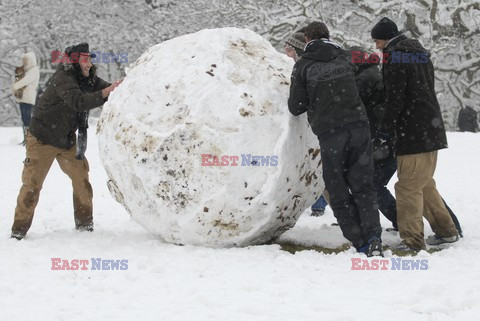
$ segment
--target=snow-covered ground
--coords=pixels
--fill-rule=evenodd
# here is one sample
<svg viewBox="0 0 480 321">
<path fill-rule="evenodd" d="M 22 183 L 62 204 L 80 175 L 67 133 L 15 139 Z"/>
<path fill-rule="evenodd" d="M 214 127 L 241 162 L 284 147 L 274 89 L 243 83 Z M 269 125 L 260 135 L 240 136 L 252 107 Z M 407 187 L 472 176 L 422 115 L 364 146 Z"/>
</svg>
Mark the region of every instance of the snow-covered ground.
<svg viewBox="0 0 480 321">
<path fill-rule="evenodd" d="M 94 126 L 92 126 L 87 154 L 91 170 L 91 179 L 94 190 L 94 217 L 96 230 L 92 233 L 81 233 L 74 230 L 70 182 L 55 163 L 45 181 L 33 224 L 26 239 L 20 242 L 9 238 L 24 156 L 24 147 L 16 145 L 21 139 L 21 128 L 0 128 L 0 196 L 0 320 L 131 320 L 386 320 L 477 320 L 480 312 L 480 266 L 478 262 L 480 237 L 480 199 L 477 192 L 480 158 L 480 134 L 448 133 L 450 148 L 440 152 L 436 177 L 438 189 L 459 218 L 466 237 L 452 247 L 434 254 L 423 252 L 413 259 L 428 260 L 428 270 L 352 270 L 352 258 L 365 258 L 352 250 L 330 255 L 312 251 L 304 251 L 291 254 L 274 245 L 226 249 L 213 249 L 165 244 L 154 238 L 132 220 L 123 208 L 113 200 L 106 187 L 106 175 L 99 161 Z M 310 218 L 308 211 L 301 217 L 296 226 L 282 237 L 283 241 L 330 247 L 346 243 L 337 227 L 330 226 L 334 219 L 329 208 L 324 217 Z M 88 270 L 52 270 L 52 258 L 87 260 L 98 258 L 105 260 L 128 260 L 128 270 L 92 270 L 91 261 Z M 398 235 L 383 232 L 384 243 L 393 244 L 399 241 Z M 392 260 L 392 254 L 387 250 L 385 259 Z M 387 221 L 382 218 L 383 227 L 388 227 Z M 432 233 L 427 226 L 426 234 Z"/>
</svg>

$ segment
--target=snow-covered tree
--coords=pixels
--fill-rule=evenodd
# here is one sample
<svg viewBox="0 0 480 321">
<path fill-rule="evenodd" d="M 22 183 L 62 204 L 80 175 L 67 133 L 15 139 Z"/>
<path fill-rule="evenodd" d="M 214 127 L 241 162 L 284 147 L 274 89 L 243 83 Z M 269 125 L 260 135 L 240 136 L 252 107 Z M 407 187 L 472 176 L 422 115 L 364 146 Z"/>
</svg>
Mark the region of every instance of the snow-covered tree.
<svg viewBox="0 0 480 321">
<path fill-rule="evenodd" d="M 51 64 L 51 52 L 79 42 L 88 42 L 92 50 L 98 50 L 104 53 L 128 53 L 128 62 L 132 62 L 151 46 L 171 38 L 203 29 L 229 26 L 250 28 L 268 39 L 277 49 L 282 50 L 284 40 L 294 31 L 312 21 L 319 20 L 325 22 L 331 30 L 332 38 L 346 47 L 360 45 L 374 51 L 370 30 L 382 17 L 387 16 L 396 21 L 398 26 L 411 36 L 419 39 L 432 54 L 436 70 L 437 90 L 448 128 L 454 131 L 458 110 L 469 101 L 479 102 L 480 98 L 480 54 L 479 20 L 480 2 L 473 0 L 415 0 L 407 2 L 396 0 L 377 1 L 373 0 L 223 0 L 125 0 L 121 1 L 65 0 L 0 0 L 0 124 L 6 125 L 19 124 L 19 117 L 10 87 L 13 77 L 14 66 L 18 63 L 20 55 L 30 49 L 37 54 L 41 70 L 41 84 L 46 81 L 57 65 Z M 127 63 L 99 63 L 99 75 L 111 81 L 123 76 Z"/>
</svg>

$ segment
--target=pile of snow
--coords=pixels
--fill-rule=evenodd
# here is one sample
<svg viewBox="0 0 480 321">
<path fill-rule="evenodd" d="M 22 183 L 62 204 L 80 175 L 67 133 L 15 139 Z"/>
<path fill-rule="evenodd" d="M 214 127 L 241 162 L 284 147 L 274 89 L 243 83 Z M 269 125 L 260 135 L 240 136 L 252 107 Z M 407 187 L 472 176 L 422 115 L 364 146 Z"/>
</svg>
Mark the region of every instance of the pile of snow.
<svg viewBox="0 0 480 321">
<path fill-rule="evenodd" d="M 115 198 L 124 206 L 134 219 L 150 232 L 168 242 L 219 247 L 258 244 L 272 240 L 294 225 L 301 213 L 314 202 L 323 189 L 318 142 L 307 123 L 306 116 L 292 117 L 288 111 L 289 78 L 293 61 L 273 48 L 271 44 L 255 33 L 247 29 L 226 28 L 202 31 L 170 40 L 152 47 L 131 66 L 123 83 L 111 96 L 104 108 L 98 126 L 100 157 L 111 181 L 109 187 Z"/>
</svg>

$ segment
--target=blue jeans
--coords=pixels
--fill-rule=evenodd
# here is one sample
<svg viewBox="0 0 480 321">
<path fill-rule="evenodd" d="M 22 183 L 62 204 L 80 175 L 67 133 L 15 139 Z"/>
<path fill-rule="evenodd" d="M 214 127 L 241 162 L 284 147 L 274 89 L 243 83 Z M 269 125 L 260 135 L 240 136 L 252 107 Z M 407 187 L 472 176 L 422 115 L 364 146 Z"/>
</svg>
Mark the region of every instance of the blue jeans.
<svg viewBox="0 0 480 321">
<path fill-rule="evenodd" d="M 463 237 L 463 232 L 458 219 L 451 209 L 447 204 L 443 198 L 442 199 L 443 201 L 445 206 L 451 217 L 458 232 L 461 237 Z"/>
<path fill-rule="evenodd" d="M 379 207 L 380 212 L 390 221 L 392 222 L 394 228 L 398 228 L 397 223 L 397 217 L 396 200 L 390 192 L 387 187 L 388 183 L 395 173 L 397 169 L 397 162 L 395 158 L 391 158 L 378 162 L 374 162 L 374 177 L 373 181 L 375 188 L 377 192 L 377 200 Z"/>
<path fill-rule="evenodd" d="M 21 121 L 22 119 L 23 126 L 28 127 L 30 123 L 33 105 L 31 104 L 24 103 L 20 103 Z"/>
<path fill-rule="evenodd" d="M 327 205 L 328 205 L 326 200 L 322 194 L 315 203 L 311 206 L 311 210 L 314 211 L 324 211 Z"/>
</svg>

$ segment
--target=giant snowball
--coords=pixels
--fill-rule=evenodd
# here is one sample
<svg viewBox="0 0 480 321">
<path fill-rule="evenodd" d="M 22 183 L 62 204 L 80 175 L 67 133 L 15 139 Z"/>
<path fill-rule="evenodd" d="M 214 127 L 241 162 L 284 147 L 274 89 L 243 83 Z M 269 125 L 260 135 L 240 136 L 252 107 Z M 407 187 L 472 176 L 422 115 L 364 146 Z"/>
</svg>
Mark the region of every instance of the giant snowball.
<svg viewBox="0 0 480 321">
<path fill-rule="evenodd" d="M 273 48 L 269 42 L 250 30 L 233 28 L 202 31 L 179 37 L 151 47 L 128 69 L 126 79 L 111 95 L 104 108 L 98 124 L 99 148 L 102 161 L 110 180 L 109 186 L 112 193 L 136 221 L 153 234 L 170 243 L 200 245 L 216 247 L 239 246 L 264 243 L 272 240 L 294 225 L 301 213 L 316 200 L 323 190 L 318 141 L 311 131 L 305 115 L 294 117 L 288 111 L 289 80 L 293 61 Z"/>
</svg>

